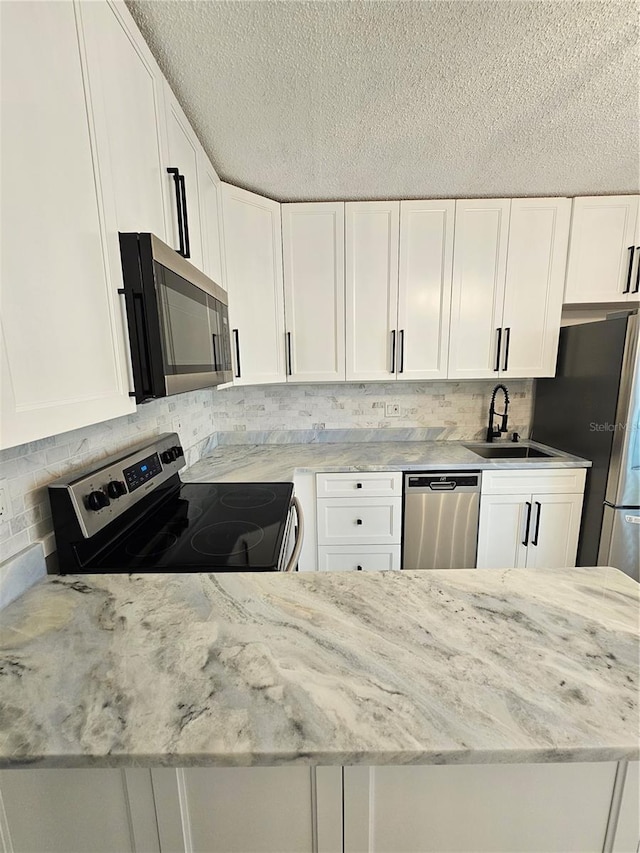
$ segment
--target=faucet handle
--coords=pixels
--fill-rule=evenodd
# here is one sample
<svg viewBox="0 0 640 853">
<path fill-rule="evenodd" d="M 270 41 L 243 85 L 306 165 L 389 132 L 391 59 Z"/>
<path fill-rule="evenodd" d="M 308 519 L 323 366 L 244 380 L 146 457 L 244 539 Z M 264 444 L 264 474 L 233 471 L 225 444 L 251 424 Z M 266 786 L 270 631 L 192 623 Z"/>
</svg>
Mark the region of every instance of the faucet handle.
<svg viewBox="0 0 640 853">
<path fill-rule="evenodd" d="M 520 438 L 519 433 L 514 431 L 514 432 L 512 435 L 512 442 L 518 442 Z"/>
</svg>

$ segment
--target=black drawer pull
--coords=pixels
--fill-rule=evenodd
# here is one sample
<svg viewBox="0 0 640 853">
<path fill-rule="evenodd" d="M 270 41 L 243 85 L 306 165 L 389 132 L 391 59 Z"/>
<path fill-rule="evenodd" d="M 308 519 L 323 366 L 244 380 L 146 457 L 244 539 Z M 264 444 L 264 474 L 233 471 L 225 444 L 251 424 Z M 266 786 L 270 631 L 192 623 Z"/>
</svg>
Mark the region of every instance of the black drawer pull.
<svg viewBox="0 0 640 853">
<path fill-rule="evenodd" d="M 358 571 L 362 571 L 362 566 L 360 565 L 358 565 L 357 568 Z"/>
<path fill-rule="evenodd" d="M 360 482 L 356 484 L 356 488 L 358 489 L 362 489 L 363 487 L 362 482 L 361 484 Z"/>
<path fill-rule="evenodd" d="M 357 525 L 362 525 L 363 523 L 362 519 L 357 519 L 356 522 Z"/>
</svg>

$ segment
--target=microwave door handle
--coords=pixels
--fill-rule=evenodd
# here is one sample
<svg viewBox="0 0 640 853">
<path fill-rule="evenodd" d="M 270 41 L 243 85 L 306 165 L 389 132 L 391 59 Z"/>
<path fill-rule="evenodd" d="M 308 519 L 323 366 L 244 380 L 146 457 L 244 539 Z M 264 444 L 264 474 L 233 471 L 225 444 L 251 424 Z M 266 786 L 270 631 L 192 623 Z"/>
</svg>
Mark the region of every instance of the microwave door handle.
<svg viewBox="0 0 640 853">
<path fill-rule="evenodd" d="M 179 170 L 175 167 L 168 167 L 167 172 L 173 177 L 174 183 L 176 202 L 176 206 L 178 225 L 179 249 L 175 250 L 182 256 L 186 258 L 185 251 L 184 230 L 181 193 L 180 188 L 180 177 Z"/>
<path fill-rule="evenodd" d="M 297 497 L 293 496 L 291 507 L 296 510 L 297 522 L 296 538 L 294 548 L 290 558 L 284 570 L 286 572 L 291 572 L 296 570 L 303 542 L 304 534 L 304 517 L 301 505 Z"/>
</svg>

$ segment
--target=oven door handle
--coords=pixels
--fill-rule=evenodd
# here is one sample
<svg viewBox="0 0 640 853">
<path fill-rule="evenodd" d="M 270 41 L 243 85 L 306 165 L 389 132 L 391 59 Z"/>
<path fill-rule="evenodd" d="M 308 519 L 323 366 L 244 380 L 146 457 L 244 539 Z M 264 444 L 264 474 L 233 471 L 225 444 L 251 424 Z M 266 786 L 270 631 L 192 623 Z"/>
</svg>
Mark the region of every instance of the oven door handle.
<svg viewBox="0 0 640 853">
<path fill-rule="evenodd" d="M 290 558 L 284 570 L 286 572 L 291 572 L 296 570 L 303 542 L 304 532 L 304 517 L 301 505 L 297 497 L 293 496 L 291 505 L 295 510 L 297 518 L 297 527 L 296 538 L 294 548 Z"/>
</svg>

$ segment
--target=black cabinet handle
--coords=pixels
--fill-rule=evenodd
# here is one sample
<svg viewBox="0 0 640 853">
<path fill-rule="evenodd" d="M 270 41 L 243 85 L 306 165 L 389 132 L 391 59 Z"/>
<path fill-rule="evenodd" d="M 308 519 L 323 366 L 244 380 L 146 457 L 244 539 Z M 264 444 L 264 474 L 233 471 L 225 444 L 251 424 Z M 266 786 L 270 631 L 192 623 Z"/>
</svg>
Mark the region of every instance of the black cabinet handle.
<svg viewBox="0 0 640 853">
<path fill-rule="evenodd" d="M 392 341 L 391 344 L 391 366 L 390 371 L 393 375 L 395 372 L 396 350 L 396 331 L 392 329 L 391 334 Z"/>
<path fill-rule="evenodd" d="M 541 506 L 540 502 L 536 501 L 535 504 L 537 508 L 537 515 L 534 535 L 531 542 L 532 545 L 537 546 L 538 544 L 538 540 L 540 524 L 541 514 Z"/>
<path fill-rule="evenodd" d="M 502 343 L 502 328 L 496 329 L 497 334 L 496 355 L 496 359 L 494 368 L 494 372 L 499 371 L 500 367 L 501 341 Z"/>
<path fill-rule="evenodd" d="M 635 250 L 635 246 L 628 247 L 629 254 L 628 271 L 625 289 L 623 290 L 623 294 L 627 294 L 630 292 L 633 263 Z"/>
<path fill-rule="evenodd" d="M 399 335 L 400 335 L 399 358 L 399 367 L 398 372 L 403 374 L 404 370 L 404 330 L 400 330 Z"/>
<path fill-rule="evenodd" d="M 529 537 L 531 517 L 532 506 L 531 502 L 527 501 L 526 503 L 527 509 L 527 516 L 525 530 L 524 539 L 521 543 L 525 546 L 527 546 Z"/>
<path fill-rule="evenodd" d="M 640 247 L 638 245 L 637 250 L 639 254 L 638 266 L 637 267 L 635 284 L 633 289 L 631 292 L 634 294 L 638 294 L 640 290 Z"/>
<path fill-rule="evenodd" d="M 184 258 L 190 258 L 190 244 L 188 220 L 186 194 L 185 175 L 179 174 L 179 181 L 182 204 L 183 212 L 184 238 Z"/>
<path fill-rule="evenodd" d="M 510 343 L 510 327 L 506 327 L 504 331 L 505 337 L 505 351 L 503 369 L 505 372 L 508 368 L 509 351 Z"/>
<path fill-rule="evenodd" d="M 358 482 L 356 485 L 357 490 L 358 489 L 362 489 L 363 487 L 362 483 Z"/>
<path fill-rule="evenodd" d="M 291 342 L 291 332 L 286 332 L 287 340 L 287 375 L 292 376 L 292 365 Z"/>
<path fill-rule="evenodd" d="M 180 174 L 178 169 L 174 167 L 168 167 L 167 172 L 172 175 L 174 182 L 176 201 L 176 207 L 178 223 L 178 227 L 179 247 L 178 252 L 181 256 L 186 257 L 185 251 L 184 228 L 183 213 L 182 196 L 180 182 Z"/>
<path fill-rule="evenodd" d="M 241 377 L 240 355 L 239 340 L 239 329 L 233 329 L 232 331 L 233 333 L 235 346 L 236 358 L 236 369 L 237 371 L 235 375 L 237 379 Z"/>
<path fill-rule="evenodd" d="M 362 519 L 357 519 L 356 522 L 357 525 L 362 525 L 363 523 Z"/>
<path fill-rule="evenodd" d="M 361 565 L 357 565 L 357 569 L 358 571 L 362 571 L 362 567 Z"/>
</svg>

